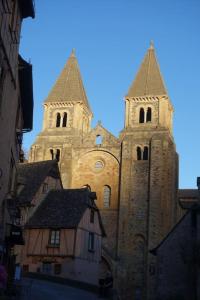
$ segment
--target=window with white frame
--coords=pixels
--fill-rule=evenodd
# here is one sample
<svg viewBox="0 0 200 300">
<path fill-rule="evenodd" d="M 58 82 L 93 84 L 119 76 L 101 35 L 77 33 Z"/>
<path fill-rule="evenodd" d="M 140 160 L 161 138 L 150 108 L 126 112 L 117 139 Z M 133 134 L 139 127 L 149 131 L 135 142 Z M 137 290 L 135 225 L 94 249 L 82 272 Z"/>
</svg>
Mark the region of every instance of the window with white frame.
<svg viewBox="0 0 200 300">
<path fill-rule="evenodd" d="M 51 230 L 50 233 L 50 237 L 49 244 L 52 246 L 59 246 L 60 244 L 60 230 Z"/>
</svg>

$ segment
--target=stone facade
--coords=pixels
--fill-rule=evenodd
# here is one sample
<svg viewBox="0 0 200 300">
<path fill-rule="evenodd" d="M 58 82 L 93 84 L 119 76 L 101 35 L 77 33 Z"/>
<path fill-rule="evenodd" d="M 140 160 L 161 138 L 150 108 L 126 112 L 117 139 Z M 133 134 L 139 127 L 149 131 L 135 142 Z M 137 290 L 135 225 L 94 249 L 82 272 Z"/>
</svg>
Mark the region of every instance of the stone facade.
<svg viewBox="0 0 200 300">
<path fill-rule="evenodd" d="M 155 258 L 148 250 L 154 248 L 170 229 L 175 221 L 178 158 L 176 152 L 173 137 L 172 124 L 173 108 L 164 85 L 155 54 L 152 44 L 147 53 L 136 77 L 125 99 L 125 126 L 117 139 L 99 123 L 95 128 L 91 128 L 90 123 L 92 115 L 84 89 L 74 52 L 73 51 L 61 74 L 46 100 L 44 106 L 45 111 L 43 129 L 32 146 L 30 151 L 29 162 L 58 158 L 64 188 L 78 188 L 87 185 L 97 194 L 97 206 L 99 207 L 107 235 L 103 248 L 106 256 L 110 257 L 115 278 L 115 282 L 122 295 L 122 299 L 154 299 L 155 281 L 153 270 L 155 262 Z"/>
<path fill-rule="evenodd" d="M 34 9 L 32 0 L 24 1 L 0 0 L 0 255 L 6 252 L 5 238 L 6 224 L 12 222 L 9 217 L 8 208 L 8 200 L 10 201 L 9 205 L 14 206 L 15 202 L 14 198 L 16 189 L 16 163 L 20 160 L 22 139 L 22 133 L 32 129 L 33 96 L 32 93 L 32 66 L 21 58 L 18 53 L 19 47 L 21 27 L 23 19 L 29 17 L 34 17 Z"/>
</svg>

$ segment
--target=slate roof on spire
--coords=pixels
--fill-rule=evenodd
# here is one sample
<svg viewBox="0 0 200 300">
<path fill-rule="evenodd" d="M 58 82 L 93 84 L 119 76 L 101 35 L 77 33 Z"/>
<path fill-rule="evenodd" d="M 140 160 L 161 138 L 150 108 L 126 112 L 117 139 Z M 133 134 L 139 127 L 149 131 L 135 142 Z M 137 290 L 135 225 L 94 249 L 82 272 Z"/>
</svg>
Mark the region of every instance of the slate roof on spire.
<svg viewBox="0 0 200 300">
<path fill-rule="evenodd" d="M 69 58 L 65 66 L 48 96 L 45 102 L 52 102 L 79 101 L 83 101 L 83 103 L 87 106 L 89 110 L 91 110 L 89 104 L 83 84 L 78 64 L 75 54 L 75 50 L 73 49 Z"/>
<path fill-rule="evenodd" d="M 148 95 L 155 95 L 153 96 L 162 95 L 167 95 L 167 91 L 162 77 L 158 63 L 156 59 L 155 52 L 153 44 L 153 42 L 151 42 L 150 46 L 146 54 L 139 70 L 134 81 L 133 82 L 128 92 L 127 97 L 136 97 Z"/>
</svg>

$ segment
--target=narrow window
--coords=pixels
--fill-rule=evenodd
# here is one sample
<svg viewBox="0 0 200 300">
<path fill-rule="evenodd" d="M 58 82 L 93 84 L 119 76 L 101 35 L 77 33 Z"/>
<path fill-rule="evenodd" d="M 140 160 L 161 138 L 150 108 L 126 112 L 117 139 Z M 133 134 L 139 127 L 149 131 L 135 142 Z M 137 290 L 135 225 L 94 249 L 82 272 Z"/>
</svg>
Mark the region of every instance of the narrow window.
<svg viewBox="0 0 200 300">
<path fill-rule="evenodd" d="M 91 209 L 90 212 L 90 223 L 94 223 L 94 215 L 95 213 L 93 209 Z"/>
<path fill-rule="evenodd" d="M 60 127 L 61 118 L 60 113 L 57 113 L 56 122 L 56 127 Z"/>
<path fill-rule="evenodd" d="M 111 191 L 111 188 L 110 187 L 106 185 L 105 187 L 104 185 L 104 206 L 105 208 L 109 208 L 110 206 Z"/>
<path fill-rule="evenodd" d="M 139 123 L 144 123 L 144 109 L 142 108 L 140 108 L 139 119 Z"/>
<path fill-rule="evenodd" d="M 141 148 L 139 147 L 137 147 L 137 160 L 141 160 L 142 158 Z"/>
<path fill-rule="evenodd" d="M 102 136 L 101 135 L 97 135 L 96 138 L 96 145 L 98 145 L 102 144 Z"/>
<path fill-rule="evenodd" d="M 60 149 L 57 149 L 56 152 L 56 159 L 58 163 L 60 159 Z"/>
<path fill-rule="evenodd" d="M 60 230 L 51 230 L 50 233 L 50 245 L 53 246 L 59 246 L 60 244 Z"/>
<path fill-rule="evenodd" d="M 94 233 L 90 232 L 89 232 L 88 247 L 88 251 L 94 251 Z"/>
<path fill-rule="evenodd" d="M 63 122 L 62 127 L 66 127 L 67 125 L 67 113 L 65 112 L 63 116 Z"/>
<path fill-rule="evenodd" d="M 48 191 L 48 184 L 47 183 L 43 183 L 42 192 L 43 193 L 47 193 Z"/>
<path fill-rule="evenodd" d="M 50 153 L 52 161 L 54 158 L 54 154 L 53 149 L 50 149 Z"/>
<path fill-rule="evenodd" d="M 152 118 L 152 111 L 150 107 L 148 107 L 147 112 L 146 118 L 146 122 L 151 122 Z"/>
<path fill-rule="evenodd" d="M 148 147 L 146 146 L 144 147 L 143 156 L 143 160 L 148 160 Z"/>
</svg>

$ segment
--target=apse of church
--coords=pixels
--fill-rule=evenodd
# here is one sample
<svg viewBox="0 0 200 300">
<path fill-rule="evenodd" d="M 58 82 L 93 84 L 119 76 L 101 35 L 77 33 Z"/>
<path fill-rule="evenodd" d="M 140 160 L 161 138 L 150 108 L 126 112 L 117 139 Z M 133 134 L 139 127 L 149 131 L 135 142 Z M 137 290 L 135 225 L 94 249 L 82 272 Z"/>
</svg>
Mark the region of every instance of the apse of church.
<svg viewBox="0 0 200 300">
<path fill-rule="evenodd" d="M 154 266 L 155 262 L 149 250 L 156 246 L 173 225 L 175 216 L 175 200 L 177 185 L 177 164 L 178 160 L 174 144 L 172 128 L 173 108 L 163 81 L 157 61 L 153 45 L 151 45 L 147 52 L 139 70 L 125 98 L 125 125 L 118 138 L 114 136 L 99 123 L 91 129 L 92 112 L 87 98 L 74 51 L 73 50 L 64 68 L 44 103 L 44 119 L 42 131 L 30 149 L 29 162 L 53 159 L 58 159 L 64 188 L 78 188 L 86 186 L 97 193 L 96 203 L 100 210 L 107 236 L 104 242 L 103 254 L 109 261 L 116 278 L 116 282 L 121 282 L 120 286 L 124 286 L 124 299 L 130 299 L 134 294 L 135 299 L 153 299 L 155 277 Z"/>
</svg>

